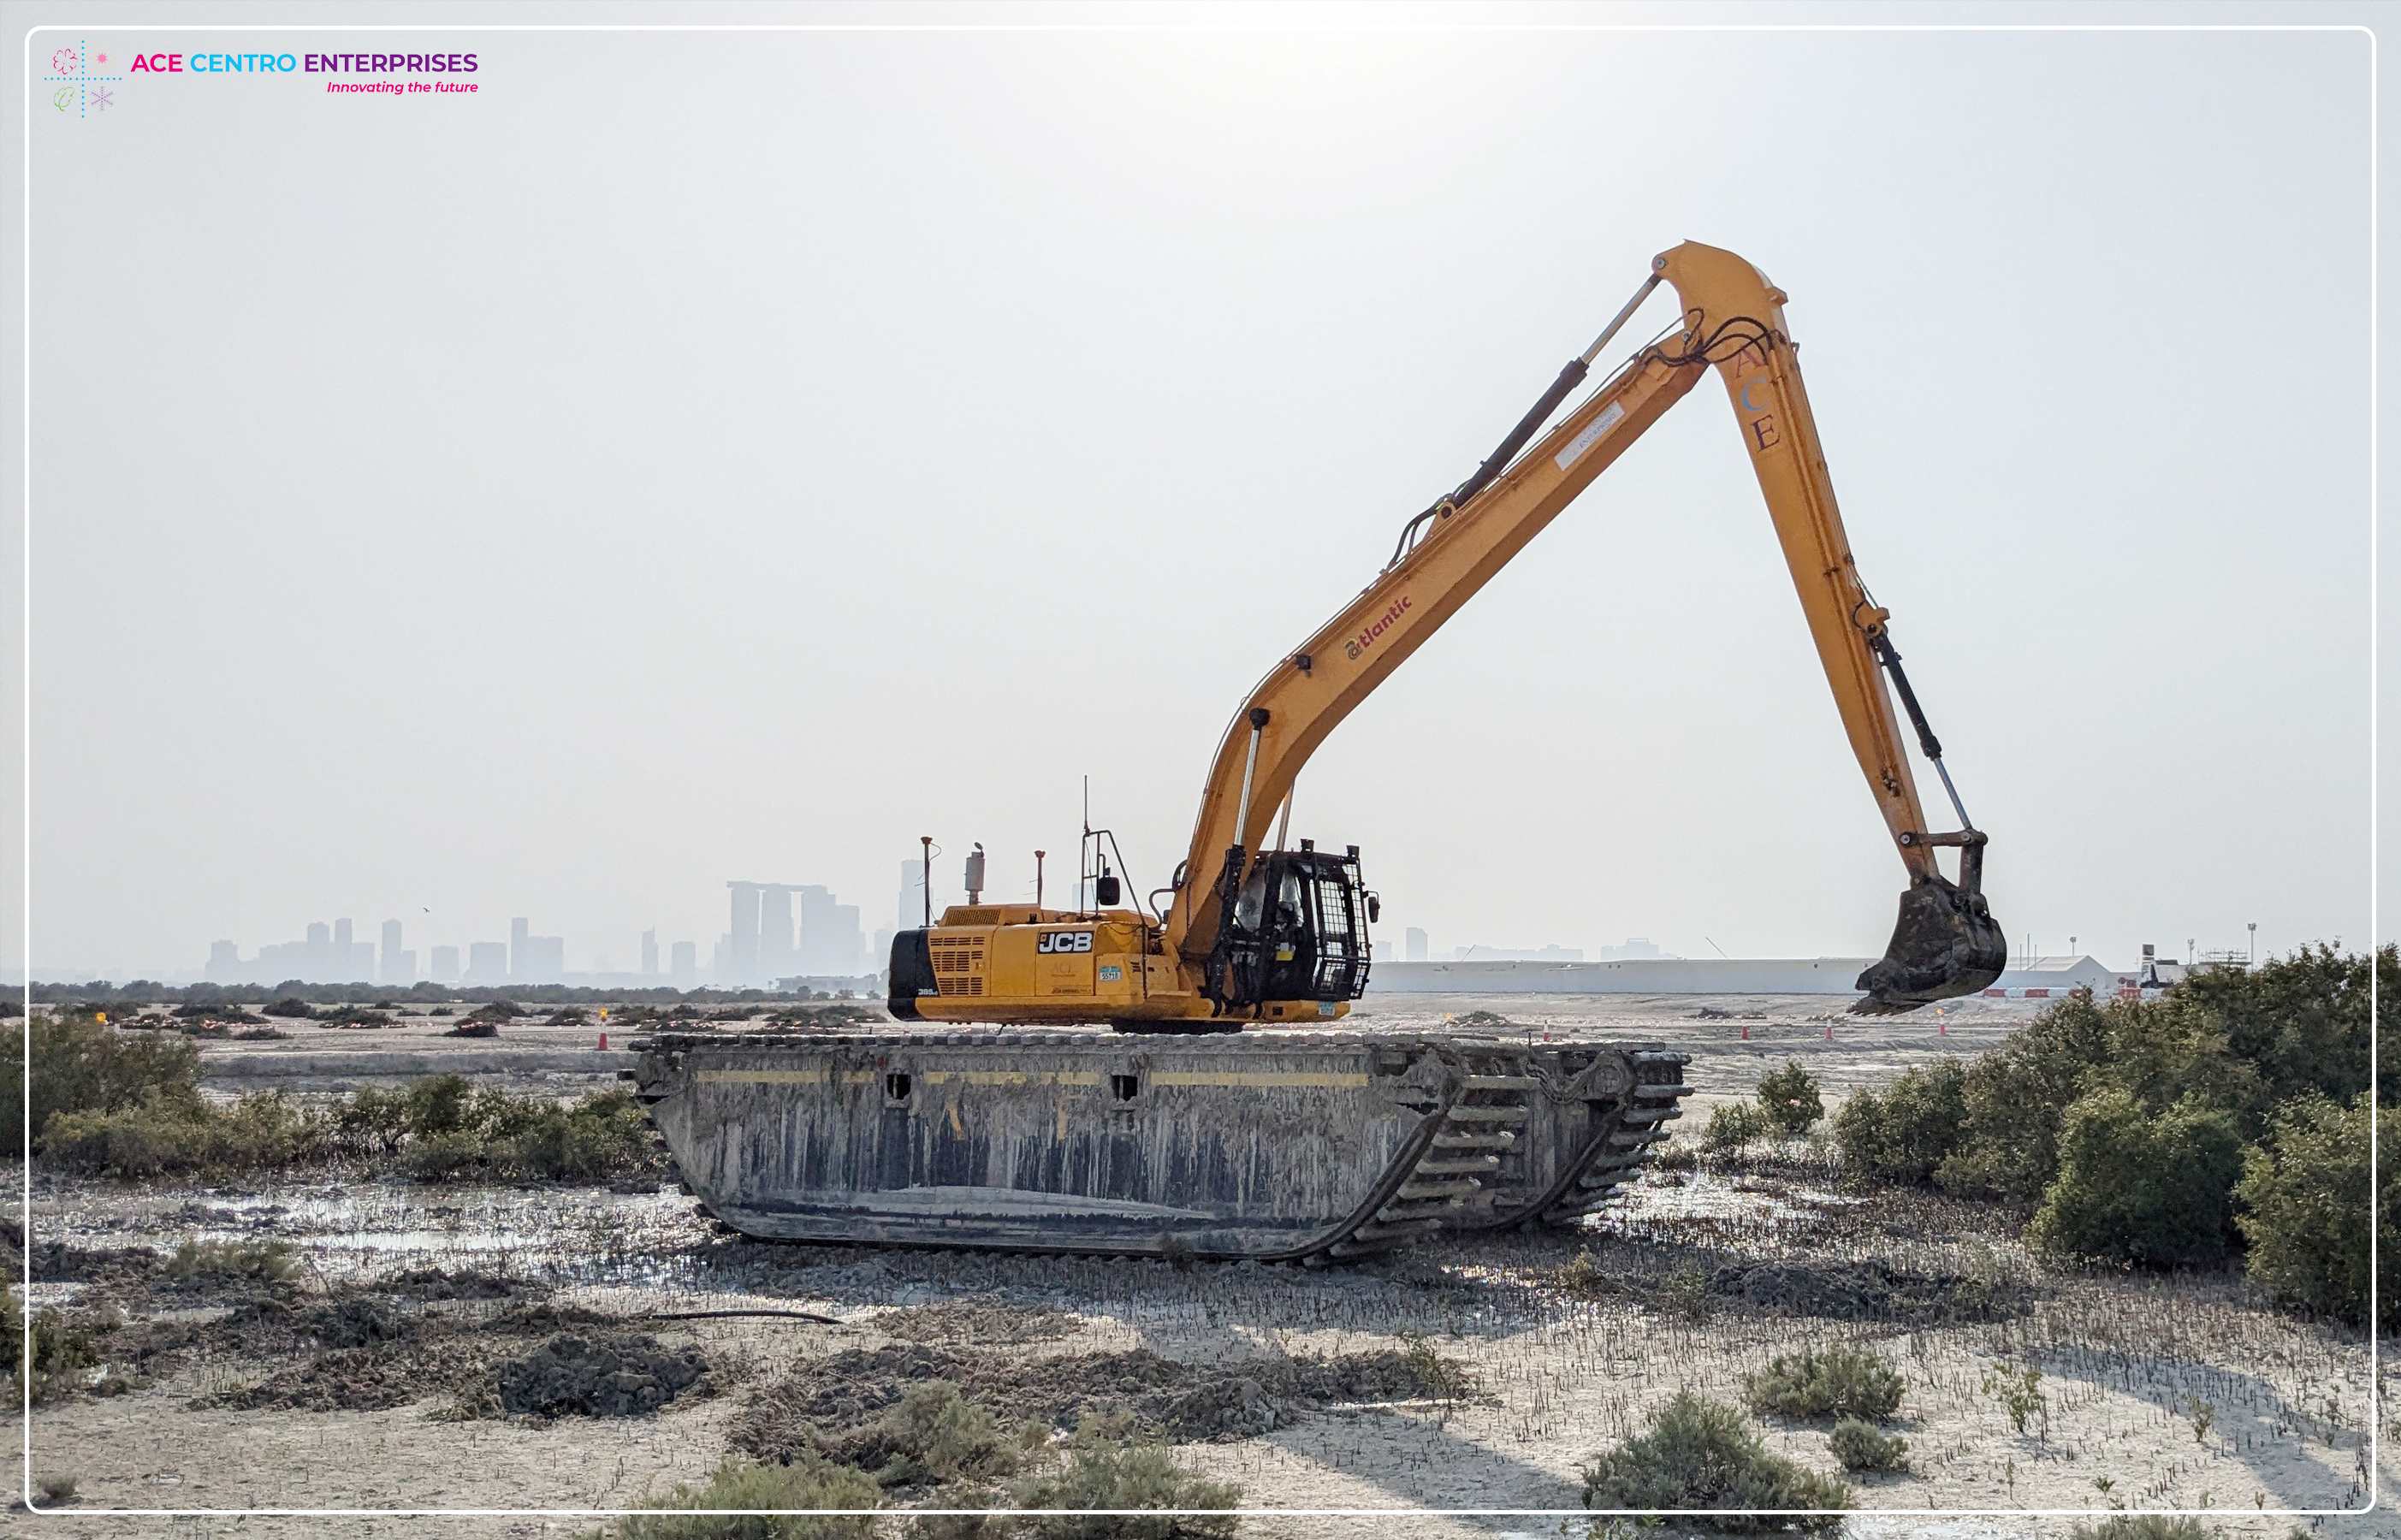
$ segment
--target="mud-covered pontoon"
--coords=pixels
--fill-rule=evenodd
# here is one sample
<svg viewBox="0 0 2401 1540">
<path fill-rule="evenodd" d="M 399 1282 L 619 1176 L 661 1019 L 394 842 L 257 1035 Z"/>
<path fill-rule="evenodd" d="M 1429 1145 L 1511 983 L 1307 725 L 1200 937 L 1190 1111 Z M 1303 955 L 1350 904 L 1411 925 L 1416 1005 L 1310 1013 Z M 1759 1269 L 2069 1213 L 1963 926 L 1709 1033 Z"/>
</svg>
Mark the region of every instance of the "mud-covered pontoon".
<svg viewBox="0 0 2401 1540">
<path fill-rule="evenodd" d="M 752 1237 L 809 1241 L 1324 1262 L 1374 1255 L 1434 1233 L 1575 1220 L 1632 1177 L 1680 1111 L 1685 1057 L 1653 1044 L 1521 1044 L 1472 1038 L 1378 1038 L 1311 1031 L 1214 1036 L 1014 1032 L 945 1035 L 690 1034 L 640 1038 L 635 1084 L 691 1191 L 713 1217 Z"/>
</svg>

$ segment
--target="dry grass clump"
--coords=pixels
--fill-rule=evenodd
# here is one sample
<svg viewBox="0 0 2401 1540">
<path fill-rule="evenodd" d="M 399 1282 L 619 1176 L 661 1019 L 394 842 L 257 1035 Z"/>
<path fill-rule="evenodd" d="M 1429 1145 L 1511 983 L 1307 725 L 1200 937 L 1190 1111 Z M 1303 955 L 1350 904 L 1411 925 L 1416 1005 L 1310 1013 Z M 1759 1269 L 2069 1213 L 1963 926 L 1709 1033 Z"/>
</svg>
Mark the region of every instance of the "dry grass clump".
<svg viewBox="0 0 2401 1540">
<path fill-rule="evenodd" d="M 883 1499 L 875 1482 L 856 1469 L 804 1453 L 789 1464 L 759 1464 L 730 1454 L 704 1484 L 678 1484 L 671 1492 L 644 1505 L 663 1512 L 624 1518 L 613 1527 L 617 1540 L 871 1540 L 877 1521 L 871 1514 L 824 1511 L 876 1508 Z M 802 1510 L 744 1513 L 738 1510 Z"/>
<path fill-rule="evenodd" d="M 1744 1384 L 1744 1398 L 1752 1410 L 1802 1420 L 1862 1419 L 1880 1422 L 1890 1417 L 1898 1408 L 1905 1384 L 1900 1375 L 1880 1356 L 1868 1351 L 1837 1346 L 1821 1351 L 1809 1349 L 1797 1356 L 1777 1354 L 1768 1367 L 1750 1375 Z"/>
<path fill-rule="evenodd" d="M 2072 1532 L 2072 1540 L 2218 1540 L 2219 1533 L 2192 1517 L 2154 1514 L 2116 1514 L 2094 1525 L 2078 1524 Z"/>
<path fill-rule="evenodd" d="M 1021 1520 L 1025 1532 L 1043 1540 L 1184 1540 L 1184 1536 L 1223 1540 L 1235 1533 L 1239 1520 L 1231 1514 L 1192 1510 L 1231 1510 L 1240 1499 L 1238 1487 L 1208 1480 L 1178 1466 L 1160 1444 L 1134 1436 L 1129 1417 L 1087 1415 L 1073 1435 L 1063 1467 L 1014 1482 L 1009 1494 L 1019 1508 L 1187 1510 L 1140 1516 L 1091 1511 L 1034 1517 Z"/>
<path fill-rule="evenodd" d="M 1835 1425 L 1830 1437 L 1830 1450 L 1845 1469 L 1856 1472 L 1890 1473 L 1909 1470 L 1907 1439 L 1881 1433 L 1873 1423 L 1855 1417 L 1845 1417 Z"/>
<path fill-rule="evenodd" d="M 1847 1484 L 1817 1474 L 1771 1452 L 1737 1409 L 1684 1391 L 1659 1410 L 1649 1431 L 1627 1440 L 1583 1471 L 1585 1507 L 1661 1513 L 1695 1509 L 1804 1510 L 1849 1507 L 1852 1495 Z M 1839 1532 L 1842 1515 L 1756 1512 L 1710 1515 L 1708 1524 L 1736 1533 Z"/>
<path fill-rule="evenodd" d="M 251 1284 L 272 1284 L 286 1281 L 297 1268 L 294 1243 L 280 1241 L 252 1242 L 224 1242 L 185 1239 L 161 1267 L 162 1274 L 172 1286 L 188 1288 L 202 1288 Z"/>
<path fill-rule="evenodd" d="M 1772 1124 L 1757 1106 L 1742 1103 L 1732 1103 L 1715 1107 L 1700 1140 L 1704 1148 L 1709 1154 L 1724 1154 L 1766 1136 Z"/>
</svg>

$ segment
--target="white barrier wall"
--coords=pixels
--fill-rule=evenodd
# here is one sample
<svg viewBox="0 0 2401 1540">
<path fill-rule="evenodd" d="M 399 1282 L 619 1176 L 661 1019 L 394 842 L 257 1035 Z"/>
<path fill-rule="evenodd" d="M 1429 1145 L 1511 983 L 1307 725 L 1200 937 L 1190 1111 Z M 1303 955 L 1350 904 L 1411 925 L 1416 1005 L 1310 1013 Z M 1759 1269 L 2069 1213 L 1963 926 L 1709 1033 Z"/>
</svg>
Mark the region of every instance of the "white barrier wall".
<svg viewBox="0 0 2401 1540">
<path fill-rule="evenodd" d="M 1782 995 L 1804 994 L 1856 995 L 1855 980 L 1875 958 L 1858 957 L 1805 959 L 1638 959 L 1566 963 L 1531 961 L 1410 962 L 1374 961 L 1369 992 L 1405 994 L 1602 994 Z"/>
<path fill-rule="evenodd" d="M 1809 959 L 1635 959 L 1567 963 L 1531 960 L 1426 962 L 1374 961 L 1369 992 L 1401 994 L 1479 994 L 1855 995 L 1857 976 L 1876 959 L 1865 957 Z M 2088 957 L 2037 957 L 2030 967 L 2011 967 L 1985 995 L 1998 997 L 2063 997 L 2080 986 L 2106 999 L 2132 979 Z"/>
</svg>

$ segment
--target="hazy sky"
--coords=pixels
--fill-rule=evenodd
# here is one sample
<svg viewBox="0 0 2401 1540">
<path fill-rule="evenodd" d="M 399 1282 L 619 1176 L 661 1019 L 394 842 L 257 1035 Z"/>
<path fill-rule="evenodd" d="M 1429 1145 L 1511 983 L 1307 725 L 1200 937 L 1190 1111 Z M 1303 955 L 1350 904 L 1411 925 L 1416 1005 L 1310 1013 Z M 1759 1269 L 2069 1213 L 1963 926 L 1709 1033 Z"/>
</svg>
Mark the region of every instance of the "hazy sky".
<svg viewBox="0 0 2401 1540">
<path fill-rule="evenodd" d="M 998 894 L 1030 896 L 1034 847 L 1071 865 L 1082 775 L 1146 890 L 1181 856 L 1211 751 L 1251 683 L 1376 573 L 1402 521 L 1467 473 L 1673 243 L 1693 238 L 1744 253 L 1782 287 L 1851 538 L 1991 848 L 1988 890 L 2010 938 L 2129 963 L 2139 944 L 2264 947 L 2370 936 L 2370 40 L 2361 33 L 894 32 L 208 33 L 168 25 L 34 38 L 31 139 L 33 968 L 196 970 L 217 937 L 254 950 L 321 918 L 405 919 L 412 946 L 504 938 L 511 914 L 627 966 L 639 929 L 710 943 L 730 878 L 827 884 L 888 926 L 899 862 L 935 836 L 939 899 L 980 839 Z M 1294 833 L 1362 846 L 1386 942 L 1597 945 L 1640 934 L 1688 956 L 1877 953 L 1904 877 L 1848 752 L 1722 392 L 1704 385 L 1338 731 L 1299 781 Z M 474 51 L 475 96 L 329 96 L 322 74 L 141 76 L 81 116 L 49 107 L 48 55 L 79 38 L 117 52 Z M 1680 12 L 1565 8 L 1307 15 L 1671 19 Z M 1281 12 L 977 11 L 972 15 L 1289 20 Z M 759 20 L 964 13 L 765 8 L 716 13 Z M 121 7 L 57 9 L 69 23 L 172 15 Z M 426 19 L 557 15 L 473 7 Z"/>
</svg>

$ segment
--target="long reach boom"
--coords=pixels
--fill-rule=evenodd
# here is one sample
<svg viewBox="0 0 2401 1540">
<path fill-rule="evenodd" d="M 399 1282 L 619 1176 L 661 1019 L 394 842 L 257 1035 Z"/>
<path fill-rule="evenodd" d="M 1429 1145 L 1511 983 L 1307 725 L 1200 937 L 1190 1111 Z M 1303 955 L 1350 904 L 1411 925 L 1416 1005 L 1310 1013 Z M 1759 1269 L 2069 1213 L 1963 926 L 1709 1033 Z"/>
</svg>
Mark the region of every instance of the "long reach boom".
<svg viewBox="0 0 2401 1540">
<path fill-rule="evenodd" d="M 1786 296 L 1738 254 L 1689 241 L 1654 258 L 1652 278 L 1470 480 L 1410 521 L 1392 561 L 1358 597 L 1272 669 L 1237 713 L 1217 751 L 1163 925 L 1166 946 L 1228 1008 L 1252 1003 L 1226 969 L 1225 920 L 1255 870 L 1268 827 L 1309 758 L 1333 729 L 1713 367 L 1726 390 L 1854 752 L 1910 878 L 1888 954 L 1860 975 L 1859 1011 L 1895 1012 L 1989 986 L 2006 963 L 2006 942 L 1981 893 L 1983 835 L 1969 820 L 1904 673 L 1887 623 L 1857 572 L 1782 309 Z M 1676 329 L 1640 351 L 1527 452 L 1524 445 L 1582 380 L 1601 349 L 1661 282 L 1674 287 L 1683 308 Z M 1890 673 L 1926 754 L 1942 778 L 1960 828 L 1943 832 L 1928 828 L 1883 672 Z M 1938 869 L 1935 846 L 1961 848 L 1956 883 Z"/>
</svg>

